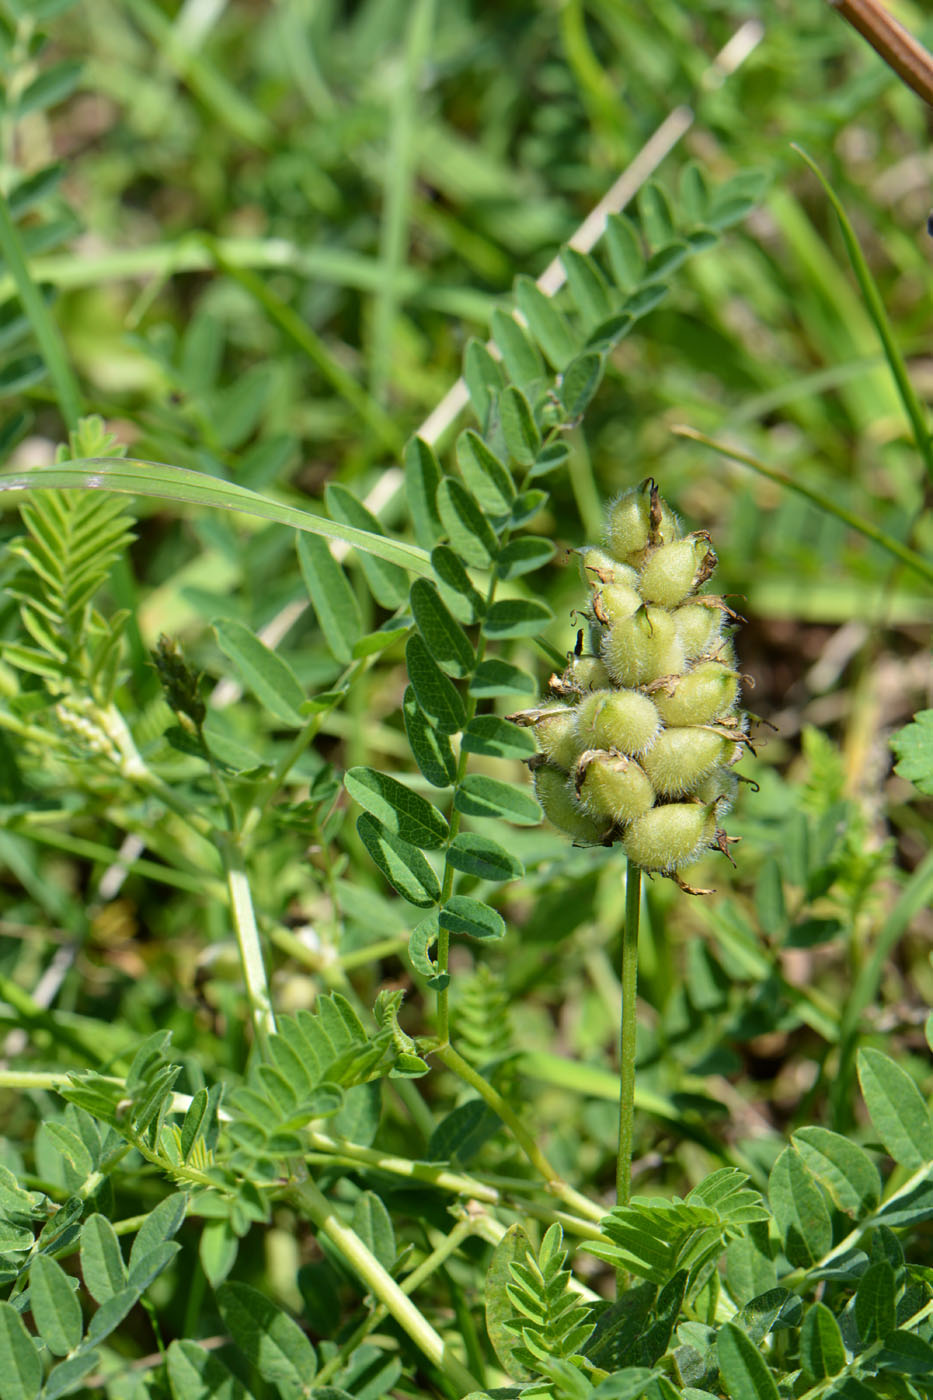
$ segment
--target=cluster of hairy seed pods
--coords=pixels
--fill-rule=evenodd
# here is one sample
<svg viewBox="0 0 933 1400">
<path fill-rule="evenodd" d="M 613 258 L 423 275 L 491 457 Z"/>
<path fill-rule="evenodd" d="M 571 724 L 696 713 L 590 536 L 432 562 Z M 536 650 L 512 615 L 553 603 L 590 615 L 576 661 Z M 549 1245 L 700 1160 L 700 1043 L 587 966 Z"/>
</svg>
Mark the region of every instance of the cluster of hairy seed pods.
<svg viewBox="0 0 933 1400">
<path fill-rule="evenodd" d="M 711 848 L 727 854 L 731 840 L 719 824 L 731 804 L 739 781 L 732 767 L 748 745 L 748 716 L 739 708 L 740 682 L 731 635 L 740 619 L 719 596 L 697 592 L 713 575 L 717 560 L 706 531 L 683 535 L 677 520 L 650 479 L 609 506 L 604 547 L 577 551 L 590 596 L 575 649 L 563 674 L 550 677 L 549 698 L 534 709 L 509 716 L 516 723 L 533 728 L 539 752 L 530 762 L 538 798 L 548 820 L 582 844 L 621 844 L 629 860 L 646 871 L 663 873 L 691 892 L 700 894 L 675 873 Z"/>
</svg>

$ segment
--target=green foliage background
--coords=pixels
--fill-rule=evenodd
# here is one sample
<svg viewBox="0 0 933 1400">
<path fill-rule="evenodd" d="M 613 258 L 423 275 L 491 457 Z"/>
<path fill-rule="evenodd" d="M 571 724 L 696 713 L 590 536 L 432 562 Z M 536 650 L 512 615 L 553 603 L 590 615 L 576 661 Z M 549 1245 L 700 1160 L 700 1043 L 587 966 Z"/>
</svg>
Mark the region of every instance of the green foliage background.
<svg viewBox="0 0 933 1400">
<path fill-rule="evenodd" d="M 248 514 L 160 500 L 48 491 L 0 517 L 0 992 L 1 1268 L 0 1397 L 223 1395 L 463 1395 L 469 1384 L 577 1397 L 925 1396 L 931 1371 L 930 891 L 929 632 L 929 553 L 929 438 L 917 440 L 826 194 L 789 142 L 813 156 L 848 212 L 921 403 L 928 399 L 929 114 L 825 7 L 570 0 L 562 6 L 396 4 L 2 0 L 0 319 L 3 471 L 126 454 L 134 482 L 157 486 L 156 461 L 256 492 L 287 510 L 387 536 L 338 564 L 321 537 Z M 534 697 L 570 645 L 583 590 L 565 549 L 599 538 L 604 500 L 651 474 L 690 526 L 714 535 L 722 592 L 740 594 L 749 705 L 776 728 L 742 769 L 760 788 L 739 801 L 737 871 L 712 857 L 696 873 L 717 895 L 692 902 L 663 880 L 648 885 L 642 913 L 634 1202 L 601 1224 L 613 1201 L 622 865 L 616 850 L 576 849 L 534 822 L 520 732 L 494 720 Z M 654 189 L 631 205 L 648 266 L 627 266 L 625 224 L 598 252 L 605 288 L 582 263 L 558 302 L 574 330 L 554 324 L 529 287 L 676 104 L 691 104 L 696 120 L 664 163 Z M 449 487 L 435 510 L 432 454 L 406 446 L 467 363 L 475 406 L 437 444 L 439 461 L 480 499 L 478 519 Z M 727 442 L 831 503 L 826 506 L 670 431 L 678 423 Z M 432 917 L 449 832 L 450 990 L 437 986 Z M 711 58 L 749 20 L 765 29 L 741 67 L 717 82 Z M 241 959 L 234 934 L 255 911 L 272 999 Z M 433 1056 L 436 991 L 449 998 L 456 1072 Z M 564 335 L 593 337 L 599 360 L 558 381 Z M 511 345 L 505 394 L 476 346 L 493 332 Z M 510 531 L 494 615 L 479 629 L 490 567 Z M 516 345 L 505 316 L 515 279 L 533 340 Z M 542 1143 L 564 1193 L 550 1189 L 515 1128 Z M 465 781 L 447 741 L 470 722 Z M 903 6 L 905 20 L 933 42 L 920 8 Z M 614 1270 L 628 1285 L 609 1308 Z"/>
</svg>

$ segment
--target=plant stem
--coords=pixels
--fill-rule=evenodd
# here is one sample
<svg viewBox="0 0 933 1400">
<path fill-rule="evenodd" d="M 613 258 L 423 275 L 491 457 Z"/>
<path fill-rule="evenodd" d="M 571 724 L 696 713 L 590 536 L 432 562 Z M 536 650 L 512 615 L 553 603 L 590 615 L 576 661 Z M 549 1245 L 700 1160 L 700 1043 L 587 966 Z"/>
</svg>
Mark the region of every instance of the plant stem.
<svg viewBox="0 0 933 1400">
<path fill-rule="evenodd" d="M 620 1029 L 619 1133 L 617 1167 L 617 1205 L 627 1205 L 631 1196 L 631 1182 L 637 1021 L 636 1014 L 638 942 L 641 884 L 641 870 L 630 861 L 627 865 L 625 918 L 623 931 L 621 965 L 622 1003 Z"/>
<path fill-rule="evenodd" d="M 269 1034 L 275 1033 L 275 1020 L 272 1008 L 265 966 L 248 878 L 239 842 L 234 834 L 220 840 L 230 899 L 230 907 L 242 964 L 247 994 L 251 1009 L 254 1028 L 261 1051 L 265 1056 Z"/>
<path fill-rule="evenodd" d="M 305 1213 L 319 1230 L 336 1246 L 344 1260 L 412 1340 L 426 1358 L 441 1369 L 465 1393 L 480 1389 L 480 1385 L 397 1283 L 383 1267 L 355 1232 L 341 1220 L 326 1197 L 312 1181 L 304 1179 L 290 1188 L 287 1195 L 292 1204 Z"/>
<path fill-rule="evenodd" d="M 447 1043 L 432 1052 L 449 1069 L 476 1091 L 509 1128 L 530 1162 L 544 1179 L 548 1191 L 588 1220 L 600 1221 L 604 1213 L 601 1208 L 576 1191 L 560 1177 L 543 1153 L 531 1133 L 501 1094 Z"/>
</svg>

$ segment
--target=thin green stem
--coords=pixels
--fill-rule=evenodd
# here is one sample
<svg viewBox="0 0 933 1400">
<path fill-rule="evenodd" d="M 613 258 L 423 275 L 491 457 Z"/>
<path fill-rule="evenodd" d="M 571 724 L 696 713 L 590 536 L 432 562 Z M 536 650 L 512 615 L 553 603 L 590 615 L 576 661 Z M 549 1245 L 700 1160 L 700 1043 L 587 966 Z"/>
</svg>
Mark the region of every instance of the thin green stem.
<svg viewBox="0 0 933 1400">
<path fill-rule="evenodd" d="M 20 240 L 5 197 L 0 192 L 0 252 L 14 282 L 19 299 L 28 318 L 51 379 L 62 417 L 69 429 L 75 428 L 82 411 L 82 403 L 77 381 L 72 371 L 59 329 L 37 287 L 30 273 Z"/>
<path fill-rule="evenodd" d="M 232 834 L 222 839 L 221 845 L 230 899 L 230 907 L 242 965 L 247 995 L 250 1004 L 254 1028 L 261 1051 L 265 1056 L 269 1036 L 275 1032 L 275 1024 L 262 949 L 252 901 L 252 897 L 242 852 L 238 839 Z"/>
<path fill-rule="evenodd" d="M 708 437 L 689 426 L 677 425 L 672 430 L 675 434 L 711 448 L 727 458 L 747 466 L 760 475 L 806 498 L 822 510 L 842 521 L 852 529 L 886 550 L 928 581 L 933 583 L 933 563 L 861 517 L 845 509 L 829 496 L 804 484 L 795 478 L 768 466 L 752 456 L 726 444 Z"/>
<path fill-rule="evenodd" d="M 439 1334 L 353 1230 L 344 1223 L 315 1183 L 306 1178 L 289 1187 L 285 1197 L 310 1220 L 336 1247 L 347 1264 L 411 1339 L 426 1358 L 444 1372 L 464 1393 L 481 1389 L 480 1385 Z"/>
<path fill-rule="evenodd" d="M 605 1212 L 573 1188 L 561 1178 L 541 1150 L 534 1136 L 500 1093 L 448 1044 L 439 1045 L 433 1052 L 441 1062 L 474 1090 L 509 1128 L 530 1162 L 543 1178 L 548 1191 L 586 1219 L 596 1221 L 601 1220 Z"/>
<path fill-rule="evenodd" d="M 640 911 L 641 871 L 630 860 L 627 864 L 625 918 L 622 941 L 621 970 L 622 1002 L 620 1026 L 619 1132 L 616 1182 L 617 1186 L 617 1205 L 627 1205 L 631 1196 L 631 1172 L 632 1158 L 637 1020 L 636 1013 L 639 918 Z"/>
</svg>

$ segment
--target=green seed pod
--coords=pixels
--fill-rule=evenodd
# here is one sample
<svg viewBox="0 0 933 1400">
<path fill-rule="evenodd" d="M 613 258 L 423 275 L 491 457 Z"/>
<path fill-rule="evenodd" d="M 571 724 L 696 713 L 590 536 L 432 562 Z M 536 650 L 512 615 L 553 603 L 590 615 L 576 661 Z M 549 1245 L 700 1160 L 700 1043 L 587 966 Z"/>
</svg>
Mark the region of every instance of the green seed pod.
<svg viewBox="0 0 933 1400">
<path fill-rule="evenodd" d="M 561 679 L 562 687 L 580 694 L 607 687 L 609 683 L 609 675 L 605 664 L 599 656 L 583 654 L 572 658 Z"/>
<path fill-rule="evenodd" d="M 655 794 L 643 769 L 632 759 L 621 756 L 617 757 L 598 750 L 592 750 L 583 754 L 575 774 L 575 780 L 579 802 L 596 819 L 611 819 L 613 823 L 621 825 L 649 811 L 654 804 Z"/>
<path fill-rule="evenodd" d="M 576 730 L 581 749 L 614 750 L 632 757 L 642 754 L 651 746 L 660 728 L 660 717 L 652 700 L 642 693 L 629 690 L 599 690 L 585 697 L 576 708 Z"/>
<path fill-rule="evenodd" d="M 607 521 L 607 548 L 612 556 L 623 563 L 636 567 L 641 563 L 644 552 L 650 544 L 666 544 L 679 537 L 678 521 L 666 503 L 661 500 L 654 482 L 648 481 L 626 493 L 609 506 Z"/>
<path fill-rule="evenodd" d="M 584 812 L 577 801 L 571 780 L 559 769 L 546 765 L 541 765 L 534 771 L 534 785 L 537 798 L 547 818 L 552 824 L 573 837 L 575 843 L 590 844 L 600 844 L 611 829 L 612 822 L 607 818 L 597 819 Z"/>
<path fill-rule="evenodd" d="M 642 598 L 634 587 L 623 584 L 614 584 L 599 589 L 595 594 L 593 600 L 593 612 L 597 620 L 605 626 L 610 626 L 631 616 L 642 606 Z"/>
<path fill-rule="evenodd" d="M 564 705 L 555 705 L 551 707 L 518 712 L 508 716 L 509 721 L 523 727 L 532 727 L 539 751 L 548 762 L 568 772 L 576 765 L 583 747 L 577 735 L 575 709 Z"/>
<path fill-rule="evenodd" d="M 602 656 L 615 683 L 627 686 L 642 685 L 665 675 L 680 674 L 684 665 L 684 647 L 677 634 L 671 614 L 662 608 L 645 606 L 629 618 L 618 623 L 605 634 L 602 644 Z"/>
<path fill-rule="evenodd" d="M 667 729 L 660 734 L 642 761 L 655 790 L 662 796 L 674 797 L 692 794 L 699 783 L 715 769 L 722 765 L 733 751 L 733 742 L 711 729 L 688 727 Z"/>
<path fill-rule="evenodd" d="M 643 869 L 668 874 L 698 858 L 714 839 L 716 828 L 716 815 L 709 807 L 696 803 L 672 803 L 656 807 L 630 824 L 623 835 L 622 844 L 628 858 Z"/>
<path fill-rule="evenodd" d="M 695 788 L 694 795 L 707 805 L 712 806 L 718 820 L 726 815 L 732 807 L 739 784 L 737 776 L 727 766 L 716 769 Z"/>
<path fill-rule="evenodd" d="M 686 660 L 692 660 L 712 650 L 721 634 L 725 614 L 720 607 L 706 604 L 698 600 L 694 602 L 688 602 L 677 608 L 673 615 L 676 630 L 683 644 Z"/>
<path fill-rule="evenodd" d="M 585 583 L 592 587 L 615 584 L 634 585 L 637 580 L 636 570 L 622 563 L 604 550 L 593 547 L 586 547 L 578 551 L 580 562 L 581 575 Z"/>
<path fill-rule="evenodd" d="M 674 683 L 666 693 L 662 688 L 653 696 L 654 702 L 665 724 L 675 726 L 705 725 L 733 711 L 738 695 L 738 679 L 737 674 L 718 661 L 708 661 L 700 663 Z"/>
<path fill-rule="evenodd" d="M 706 538 L 694 535 L 661 546 L 648 554 L 639 578 L 639 589 L 645 601 L 672 608 L 680 604 L 697 585 L 710 577 L 717 559 Z"/>
</svg>

